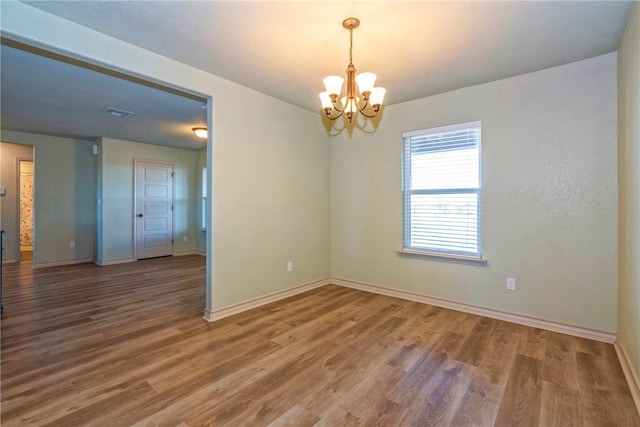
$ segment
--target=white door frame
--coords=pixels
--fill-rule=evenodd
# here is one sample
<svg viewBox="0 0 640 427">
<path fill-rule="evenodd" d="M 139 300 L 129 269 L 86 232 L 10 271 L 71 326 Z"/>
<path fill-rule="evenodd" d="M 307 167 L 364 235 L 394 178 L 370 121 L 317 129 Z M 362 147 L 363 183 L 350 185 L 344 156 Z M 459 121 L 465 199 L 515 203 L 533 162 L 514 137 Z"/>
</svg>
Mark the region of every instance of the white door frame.
<svg viewBox="0 0 640 427">
<path fill-rule="evenodd" d="M 133 222 L 133 258 L 136 262 L 138 260 L 137 243 L 138 222 L 136 219 L 136 215 L 138 211 L 137 206 L 137 174 L 139 163 L 153 163 L 165 165 L 171 165 L 173 170 L 173 178 L 175 178 L 175 174 L 176 167 L 174 162 L 152 159 L 147 159 L 134 157 L 133 162 L 134 162 L 133 175 Z M 171 225 L 172 235 L 172 251 L 171 255 L 175 257 L 175 219 L 176 215 L 175 204 L 175 179 L 174 179 L 172 187 L 172 194 L 171 194 L 173 210 Z"/>
</svg>

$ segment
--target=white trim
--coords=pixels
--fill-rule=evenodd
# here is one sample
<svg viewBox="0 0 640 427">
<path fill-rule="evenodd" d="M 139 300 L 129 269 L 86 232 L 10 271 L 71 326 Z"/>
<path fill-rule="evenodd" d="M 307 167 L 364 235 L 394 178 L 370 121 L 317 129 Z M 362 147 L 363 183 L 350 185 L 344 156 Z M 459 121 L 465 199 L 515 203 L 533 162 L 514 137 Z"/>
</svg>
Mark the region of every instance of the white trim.
<svg viewBox="0 0 640 427">
<path fill-rule="evenodd" d="M 33 269 L 49 267 L 69 265 L 87 263 L 94 261 L 92 257 L 86 258 L 67 260 L 48 262 L 39 263 L 35 263 L 30 267 Z"/>
<path fill-rule="evenodd" d="M 127 263 L 133 262 L 137 261 L 133 258 L 125 258 L 121 259 L 118 259 L 102 261 L 96 261 L 96 264 L 100 266 L 104 266 L 111 265 Z"/>
<path fill-rule="evenodd" d="M 3 258 L 2 260 L 2 264 L 7 264 L 19 262 L 17 258 Z"/>
<path fill-rule="evenodd" d="M 331 283 L 342 286 L 393 297 L 455 310 L 514 323 L 585 338 L 608 343 L 614 343 L 616 338 L 614 333 L 599 331 L 581 327 L 501 311 L 490 308 L 458 302 L 445 299 L 431 297 L 415 293 L 388 288 L 382 286 L 336 278 L 332 278 Z"/>
<path fill-rule="evenodd" d="M 192 251 L 186 251 L 176 252 L 175 251 L 174 256 L 178 256 L 195 255 L 197 252 L 194 250 L 190 250 Z"/>
<path fill-rule="evenodd" d="M 205 256 L 206 258 L 206 252 L 204 251 L 196 250 L 195 253 L 196 255 Z"/>
<path fill-rule="evenodd" d="M 473 128 L 481 128 L 481 120 L 469 122 L 442 126 L 424 129 L 404 132 L 403 131 L 402 138 L 417 136 L 421 135 L 425 133 L 434 134 L 443 133 L 453 131 L 460 129 Z"/>
<path fill-rule="evenodd" d="M 633 399 L 639 414 L 640 414 L 640 377 L 635 371 L 622 344 L 618 340 L 614 344 L 615 349 L 628 385 Z"/>
<path fill-rule="evenodd" d="M 214 321 L 267 304 L 321 287 L 332 283 L 329 278 L 324 278 L 304 284 L 293 287 L 285 290 L 279 291 L 246 301 L 211 311 L 205 309 L 203 318 L 210 322 Z"/>
<path fill-rule="evenodd" d="M 408 248 L 397 249 L 397 253 L 401 255 L 414 255 L 422 257 L 433 258 L 442 258 L 456 261 L 466 261 L 483 264 L 483 263 L 487 263 L 488 260 L 484 258 L 476 256 L 471 256 L 455 254 L 451 253 L 439 252 L 425 251 Z"/>
</svg>

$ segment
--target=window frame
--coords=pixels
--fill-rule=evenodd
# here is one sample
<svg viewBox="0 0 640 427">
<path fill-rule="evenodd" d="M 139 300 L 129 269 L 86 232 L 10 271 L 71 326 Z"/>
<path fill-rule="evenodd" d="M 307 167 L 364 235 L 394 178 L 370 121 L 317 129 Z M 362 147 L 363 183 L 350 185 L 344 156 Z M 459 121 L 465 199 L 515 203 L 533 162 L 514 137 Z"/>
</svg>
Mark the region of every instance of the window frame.
<svg viewBox="0 0 640 427">
<path fill-rule="evenodd" d="M 483 191 L 482 174 L 482 125 L 481 120 L 405 132 L 402 135 L 402 249 L 398 251 L 402 254 L 417 255 L 429 257 L 445 258 L 484 263 L 482 242 L 483 238 L 482 227 L 482 195 Z M 411 138 L 421 136 L 427 136 L 472 129 L 477 129 L 478 160 L 478 187 L 460 188 L 410 189 L 412 176 L 411 165 L 412 154 L 411 149 Z M 476 214 L 477 222 L 476 226 L 477 252 L 460 251 L 437 247 L 428 248 L 411 246 L 411 229 L 412 223 L 411 196 L 422 194 L 477 194 Z M 450 151 L 445 149 L 436 151 Z"/>
</svg>

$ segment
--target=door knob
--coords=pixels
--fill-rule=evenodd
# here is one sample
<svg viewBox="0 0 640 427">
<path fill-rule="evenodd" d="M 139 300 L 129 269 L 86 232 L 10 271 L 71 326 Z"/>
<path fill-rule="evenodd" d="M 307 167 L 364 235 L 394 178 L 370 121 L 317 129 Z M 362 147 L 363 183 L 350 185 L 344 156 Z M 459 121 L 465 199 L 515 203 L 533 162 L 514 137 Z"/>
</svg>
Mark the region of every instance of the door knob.
<svg viewBox="0 0 640 427">
<path fill-rule="evenodd" d="M 140 218 L 144 216 L 143 215 L 142 213 L 135 215 Z"/>
</svg>

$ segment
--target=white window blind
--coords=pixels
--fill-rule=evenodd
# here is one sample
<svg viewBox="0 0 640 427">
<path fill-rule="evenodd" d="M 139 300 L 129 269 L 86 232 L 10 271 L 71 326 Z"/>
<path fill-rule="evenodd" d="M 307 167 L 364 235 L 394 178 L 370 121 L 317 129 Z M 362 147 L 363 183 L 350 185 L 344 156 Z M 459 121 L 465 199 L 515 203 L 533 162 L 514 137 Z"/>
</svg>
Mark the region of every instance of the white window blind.
<svg viewBox="0 0 640 427">
<path fill-rule="evenodd" d="M 467 256 L 480 259 L 482 255 L 481 238 L 481 124 L 479 121 L 456 125 L 404 133 L 403 170 L 404 233 L 403 240 L 404 249 L 456 256 Z"/>
</svg>

